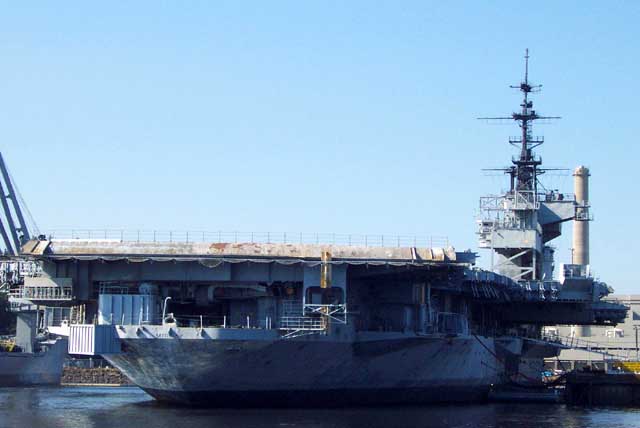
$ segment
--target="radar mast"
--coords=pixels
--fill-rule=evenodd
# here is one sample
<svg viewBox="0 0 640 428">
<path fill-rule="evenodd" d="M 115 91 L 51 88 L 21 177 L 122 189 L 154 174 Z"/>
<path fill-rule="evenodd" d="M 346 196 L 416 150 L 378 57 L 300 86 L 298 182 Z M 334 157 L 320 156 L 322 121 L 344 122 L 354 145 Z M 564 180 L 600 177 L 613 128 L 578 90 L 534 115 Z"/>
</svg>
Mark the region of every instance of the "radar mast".
<svg viewBox="0 0 640 428">
<path fill-rule="evenodd" d="M 529 281 L 552 280 L 554 266 L 553 255 L 554 249 L 545 243 L 561 235 L 561 223 L 575 219 L 575 196 L 552 192 L 538 192 L 538 177 L 548 169 L 541 169 L 542 161 L 533 150 L 544 143 L 544 137 L 532 135 L 533 122 L 540 120 L 560 119 L 555 116 L 542 116 L 534 109 L 530 94 L 539 92 L 542 86 L 529 82 L 529 52 L 527 48 L 524 55 L 525 62 L 524 79 L 517 85 L 509 86 L 523 93 L 520 108 L 509 116 L 479 118 L 484 120 L 514 121 L 518 124 L 520 131 L 519 136 L 509 138 L 508 142 L 518 149 L 518 154 L 512 157 L 510 166 L 498 170 L 510 175 L 510 188 L 505 194 L 488 196 L 480 198 L 480 208 L 482 215 L 479 225 L 479 247 L 491 249 L 491 269 L 519 281 Z"/>
</svg>

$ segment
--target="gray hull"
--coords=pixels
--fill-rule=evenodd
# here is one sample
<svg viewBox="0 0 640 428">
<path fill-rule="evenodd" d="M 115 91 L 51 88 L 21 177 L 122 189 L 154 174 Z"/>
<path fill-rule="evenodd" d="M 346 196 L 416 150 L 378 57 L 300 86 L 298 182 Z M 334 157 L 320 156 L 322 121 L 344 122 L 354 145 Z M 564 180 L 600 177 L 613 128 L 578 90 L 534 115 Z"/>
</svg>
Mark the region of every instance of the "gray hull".
<svg viewBox="0 0 640 428">
<path fill-rule="evenodd" d="M 63 366 L 63 361 L 66 354 L 67 346 L 67 340 L 58 340 L 47 352 L 33 353 L 0 353 L 0 387 L 12 387 L 42 385 L 56 385 L 60 384 Z"/>
<path fill-rule="evenodd" d="M 481 401 L 486 398 L 490 385 L 499 383 L 500 375 L 492 339 L 471 337 L 431 338 L 412 336 L 350 342 L 323 340 L 263 340 L 133 339 L 122 339 L 122 354 L 105 355 L 109 362 L 124 372 L 131 380 L 158 400 L 189 405 L 234 407 L 257 406 L 333 406 L 412 403 Z"/>
<path fill-rule="evenodd" d="M 334 407 L 357 406 L 419 404 L 432 403 L 462 403 L 481 402 L 486 400 L 489 392 L 489 387 L 485 385 L 472 387 L 460 386 L 446 386 L 415 388 L 380 389 L 372 388 L 355 389 L 351 388 L 339 389 L 329 389 L 320 391 L 300 390 L 293 390 L 287 391 L 275 390 L 234 392 L 224 391 L 172 391 L 144 388 L 144 390 L 159 401 L 181 405 L 201 407 L 227 407 L 231 408 L 260 407 Z"/>
</svg>

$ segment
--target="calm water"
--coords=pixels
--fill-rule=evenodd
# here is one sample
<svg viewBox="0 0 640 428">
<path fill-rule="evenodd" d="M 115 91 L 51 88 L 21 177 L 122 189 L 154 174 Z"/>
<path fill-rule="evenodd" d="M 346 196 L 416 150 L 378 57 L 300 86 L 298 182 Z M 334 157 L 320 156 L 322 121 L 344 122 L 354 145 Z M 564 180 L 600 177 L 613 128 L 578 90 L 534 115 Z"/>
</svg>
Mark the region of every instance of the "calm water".
<svg viewBox="0 0 640 428">
<path fill-rule="evenodd" d="M 429 427 L 516 427 L 533 428 L 640 427 L 640 409 L 593 409 L 571 408 L 561 405 L 520 405 L 496 404 L 486 405 L 331 409 L 322 410 L 304 409 L 285 410 L 277 409 L 234 410 L 228 409 L 199 409 L 175 408 L 159 405 L 138 388 L 96 388 L 62 387 L 55 388 L 0 389 L 0 427 L 45 427 L 146 428 L 159 427 L 163 428 L 198 427 L 224 428 L 228 427 L 253 428 L 277 427 L 282 428 L 312 428 Z"/>
</svg>

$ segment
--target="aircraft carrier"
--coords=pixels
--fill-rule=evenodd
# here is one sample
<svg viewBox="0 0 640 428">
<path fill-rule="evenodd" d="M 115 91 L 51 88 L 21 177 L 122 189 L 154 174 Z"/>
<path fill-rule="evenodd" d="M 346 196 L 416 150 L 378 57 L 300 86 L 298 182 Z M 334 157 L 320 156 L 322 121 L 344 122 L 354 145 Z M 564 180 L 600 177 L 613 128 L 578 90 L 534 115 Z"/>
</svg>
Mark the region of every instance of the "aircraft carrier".
<svg viewBox="0 0 640 428">
<path fill-rule="evenodd" d="M 525 77 L 517 87 L 523 95 L 519 110 L 503 119 L 517 123 L 521 134 L 507 141 L 518 150 L 504 171 L 510 178 L 510 188 L 503 193 L 480 198 L 479 247 L 490 250 L 491 270 L 477 268 L 475 252 L 457 251 L 446 242 L 388 237 L 231 234 L 172 234 L 168 236 L 151 231 L 129 234 L 119 231 L 75 231 L 68 236 L 40 236 L 23 244 L 22 255 L 43 264 L 42 276 L 24 281 L 23 294 L 33 296 L 61 296 L 74 315 L 69 338 L 70 354 L 101 355 L 159 401 L 206 406 L 303 406 L 476 401 L 485 399 L 492 385 L 540 385 L 544 358 L 556 356 L 564 346 L 542 335 L 542 328 L 549 325 L 613 325 L 625 319 L 626 306 L 601 300 L 613 290 L 592 276 L 583 256 L 588 250 L 588 176 L 583 169 L 576 170 L 576 193 L 564 193 L 545 189 L 540 179 L 545 170 L 535 150 L 544 140 L 532 135 L 532 123 L 547 118 L 537 113 L 529 96 L 539 88 L 528 81 L 528 54 Z M 574 222 L 574 263 L 561 265 L 555 276 L 553 240 L 559 236 L 565 222 Z"/>
</svg>

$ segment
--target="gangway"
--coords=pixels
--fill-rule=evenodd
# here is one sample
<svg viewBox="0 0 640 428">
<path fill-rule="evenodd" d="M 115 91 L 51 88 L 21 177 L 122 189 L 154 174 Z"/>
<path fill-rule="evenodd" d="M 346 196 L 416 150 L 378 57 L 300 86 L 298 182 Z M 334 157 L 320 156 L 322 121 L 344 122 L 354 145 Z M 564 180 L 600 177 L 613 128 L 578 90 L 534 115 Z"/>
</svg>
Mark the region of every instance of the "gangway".
<svg viewBox="0 0 640 428">
<path fill-rule="evenodd" d="M 628 356 L 617 354 L 612 354 L 609 348 L 600 343 L 573 336 L 564 336 L 553 334 L 543 334 L 543 339 L 550 342 L 555 342 L 565 349 L 578 350 L 602 355 L 604 359 L 625 361 L 630 360 Z"/>
</svg>

